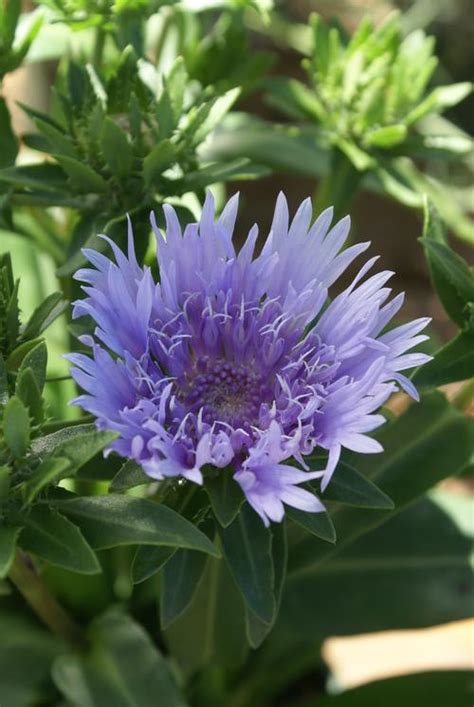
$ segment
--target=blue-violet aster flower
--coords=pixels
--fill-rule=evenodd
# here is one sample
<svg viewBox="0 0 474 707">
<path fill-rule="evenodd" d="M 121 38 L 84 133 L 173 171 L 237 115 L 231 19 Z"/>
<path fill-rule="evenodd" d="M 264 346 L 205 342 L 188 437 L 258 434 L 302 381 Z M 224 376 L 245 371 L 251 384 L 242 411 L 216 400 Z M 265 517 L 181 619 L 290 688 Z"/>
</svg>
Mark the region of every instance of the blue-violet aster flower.
<svg viewBox="0 0 474 707">
<path fill-rule="evenodd" d="M 202 485 L 204 466 L 229 467 L 249 502 L 265 523 L 283 520 L 285 504 L 311 513 L 324 509 L 320 499 L 300 485 L 320 477 L 323 492 L 331 478 L 343 448 L 366 454 L 383 451 L 380 443 L 368 435 L 386 420 L 376 411 L 400 386 L 416 400 L 418 392 L 401 371 L 422 365 L 429 357 L 422 353 L 405 353 L 426 338 L 420 332 L 430 320 L 422 318 L 386 331 L 386 327 L 403 304 L 403 293 L 390 299 L 391 289 L 385 286 L 393 273 L 386 271 L 367 277 L 377 258 L 366 261 L 350 285 L 329 302 L 328 289 L 370 243 L 355 244 L 341 250 L 349 234 L 350 220 L 347 216 L 330 229 L 333 209 L 326 209 L 312 225 L 312 201 L 305 200 L 290 223 L 287 201 L 282 194 L 278 197 L 271 230 L 259 255 L 254 255 L 258 229 L 254 225 L 238 253 L 232 241 L 239 197 L 232 197 L 216 221 L 213 197 L 208 193 L 199 223 L 189 223 L 182 233 L 174 208 L 165 204 L 166 234 L 160 233 L 153 214 L 151 220 L 156 239 L 160 280 L 155 282 L 148 267 L 141 267 L 136 259 L 132 231 L 129 224 L 127 256 L 108 238 L 116 262 L 93 250 L 83 250 L 94 269 L 80 269 L 74 277 L 83 282 L 86 298 L 75 303 L 74 316 L 90 315 L 97 324 L 94 335 L 82 337 L 92 355 L 70 354 L 73 377 L 86 393 L 73 401 L 97 417 L 97 427 L 120 433 L 109 449 L 138 462 L 150 478 L 181 477 Z M 304 459 L 318 448 L 329 452 L 325 471 L 311 471 Z"/>
</svg>

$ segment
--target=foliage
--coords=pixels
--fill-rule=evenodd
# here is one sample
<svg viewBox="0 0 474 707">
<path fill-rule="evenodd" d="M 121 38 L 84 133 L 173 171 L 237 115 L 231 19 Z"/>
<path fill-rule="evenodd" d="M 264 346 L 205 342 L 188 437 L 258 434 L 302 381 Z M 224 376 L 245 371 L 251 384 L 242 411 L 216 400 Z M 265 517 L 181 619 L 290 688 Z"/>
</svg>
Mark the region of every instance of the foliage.
<svg viewBox="0 0 474 707">
<path fill-rule="evenodd" d="M 23 105 L 35 128 L 20 140 L 30 151 L 21 155 L 5 99 L 0 97 L 0 234 L 13 252 L 0 254 L 0 703 L 10 707 L 76 705 L 80 707 L 154 705 L 159 695 L 166 707 L 269 707 L 276 701 L 285 707 L 419 703 L 428 693 L 433 704 L 464 704 L 468 688 L 465 673 L 425 674 L 396 678 L 329 696 L 318 683 L 310 686 L 307 699 L 295 702 L 288 690 L 301 676 L 323 670 L 319 646 L 329 635 L 424 627 L 470 615 L 472 514 L 468 499 L 434 487 L 443 479 L 472 470 L 473 423 L 463 412 L 471 402 L 474 371 L 474 274 L 466 261 L 450 245 L 444 222 L 467 240 L 472 236 L 461 208 L 420 169 L 440 160 L 463 161 L 469 144 L 454 128 L 443 137 L 432 132 L 428 121 L 471 91 L 465 83 L 427 89 L 436 65 L 433 41 L 419 30 L 404 37 L 397 15 L 377 29 L 366 19 L 350 39 L 341 28 L 311 19 L 312 50 L 306 62 L 307 84 L 285 76 L 264 81 L 268 100 L 286 113 L 290 122 L 279 126 L 246 113 L 240 99 L 261 87 L 272 58 L 267 52 L 255 52 L 249 27 L 258 15 L 267 36 L 278 19 L 267 1 L 172 2 L 47 0 L 45 12 L 33 12 L 19 32 L 20 3 L 0 0 L 0 78 L 20 65 L 35 39 L 59 20 L 67 43 L 73 30 L 89 41 L 82 54 L 60 58 L 50 112 Z M 290 509 L 284 523 L 265 528 L 226 469 L 211 469 L 204 490 L 183 479 L 151 482 L 137 463 L 102 453 L 116 435 L 96 428 L 91 418 L 70 416 L 61 391 L 72 382 L 52 377 L 50 364 L 69 349 L 82 350 L 84 328 L 69 321 L 69 304 L 77 290 L 72 275 L 83 262 L 82 246 L 101 248 L 100 230 L 121 246 L 128 212 L 139 235 L 138 260 L 150 263 L 148 213 L 166 202 L 173 203 L 184 222 L 200 208 L 206 187 L 259 177 L 271 171 L 320 179 L 318 200 L 342 208 L 361 184 L 425 210 L 421 243 L 437 298 L 458 331 L 412 379 L 423 395 L 396 416 L 386 410 L 387 424 L 375 435 L 386 450 L 380 456 L 345 453 L 324 496 L 326 511 L 312 515 Z M 44 262 L 49 281 L 46 297 L 35 288 L 31 308 L 22 297 L 32 278 L 39 282 Z M 454 401 L 436 388 L 453 383 L 462 384 Z M 17 243 L 26 243 L 37 260 L 18 259 Z M 323 469 L 328 459 L 318 454 L 310 458 L 311 470 Z M 56 341 L 50 334 L 57 326 L 62 334 Z M 44 625 L 37 623 L 20 594 Z"/>
</svg>

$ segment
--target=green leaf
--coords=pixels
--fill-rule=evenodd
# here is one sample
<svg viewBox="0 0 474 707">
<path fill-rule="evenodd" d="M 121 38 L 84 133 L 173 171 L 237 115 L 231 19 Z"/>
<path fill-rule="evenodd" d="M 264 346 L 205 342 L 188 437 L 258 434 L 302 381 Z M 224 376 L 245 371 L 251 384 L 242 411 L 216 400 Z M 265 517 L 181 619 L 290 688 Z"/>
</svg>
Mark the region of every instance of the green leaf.
<svg viewBox="0 0 474 707">
<path fill-rule="evenodd" d="M 421 241 L 427 252 L 431 268 L 434 283 L 439 297 L 448 314 L 462 329 L 468 322 L 469 311 L 467 305 L 474 302 L 474 274 L 465 261 L 445 244 L 440 243 L 428 238 L 422 238 Z"/>
<path fill-rule="evenodd" d="M 112 118 L 107 117 L 104 121 L 100 137 L 100 144 L 102 152 L 111 171 L 116 177 L 127 177 L 131 171 L 133 158 L 132 149 L 125 133 Z"/>
<path fill-rule="evenodd" d="M 402 124 L 397 125 L 390 125 L 373 130 L 367 133 L 364 137 L 364 144 L 368 147 L 372 147 L 384 149 L 389 149 L 403 142 L 407 136 L 408 131 L 406 126 Z"/>
<path fill-rule="evenodd" d="M 412 379 L 417 388 L 434 388 L 454 382 L 465 380 L 474 376 L 474 331 L 459 332 L 460 333 L 437 352 L 432 360 L 417 370 Z"/>
<path fill-rule="evenodd" d="M 178 182 L 185 187 L 190 189 L 197 189 L 205 187 L 211 184 L 228 181 L 246 180 L 257 179 L 268 174 L 269 170 L 266 168 L 258 165 L 254 165 L 246 158 L 239 158 L 226 164 L 213 164 L 193 172 L 189 172 Z"/>
<path fill-rule="evenodd" d="M 11 125 L 10 115 L 4 99 L 0 97 L 0 168 L 8 167 L 10 165 L 14 164 L 18 151 L 18 145 L 17 140 L 13 132 Z"/>
<path fill-rule="evenodd" d="M 28 514 L 23 517 L 24 528 L 19 541 L 22 548 L 46 560 L 51 563 L 81 574 L 96 574 L 102 570 L 93 551 L 78 528 L 66 518 L 46 505 L 41 504 L 31 508 Z"/>
<path fill-rule="evenodd" d="M 216 518 L 222 527 L 227 527 L 232 523 L 239 511 L 245 499 L 239 484 L 233 478 L 233 471 L 230 467 L 225 469 L 219 469 L 218 473 L 213 476 L 207 476 L 205 482 L 205 489 L 209 496 L 214 514 Z"/>
<path fill-rule="evenodd" d="M 164 85 L 165 89 L 168 94 L 171 107 L 175 123 L 177 124 L 183 112 L 184 97 L 186 85 L 188 81 L 188 76 L 184 59 L 180 56 L 178 56 L 171 68 L 169 73 L 164 80 Z"/>
<path fill-rule="evenodd" d="M 191 549 L 217 556 L 219 552 L 206 535 L 184 518 L 169 508 L 149 500 L 120 495 L 78 498 L 61 501 L 53 501 L 54 506 L 79 526 L 94 549 L 100 549 L 122 545 L 140 544 L 173 546 Z"/>
<path fill-rule="evenodd" d="M 438 672 L 417 673 L 378 681 L 350 690 L 339 695 L 301 703 L 300 707 L 368 707 L 382 704 L 386 707 L 397 707 L 410 704 L 420 706 L 430 704 L 434 706 L 448 704 L 452 707 L 466 707 L 472 702 L 471 675 L 470 671 L 450 671 L 445 670 Z"/>
<path fill-rule="evenodd" d="M 87 165 L 73 158 L 62 155 L 55 154 L 54 157 L 62 168 L 70 178 L 71 185 L 79 194 L 94 193 L 101 193 L 107 191 L 107 185 L 105 181 L 100 175 Z"/>
<path fill-rule="evenodd" d="M 7 446 L 15 458 L 20 458 L 24 456 L 28 450 L 30 439 L 30 421 L 28 411 L 20 399 L 16 396 L 12 396 L 8 401 L 5 406 L 3 414 L 3 435 Z"/>
<path fill-rule="evenodd" d="M 0 181 L 5 183 L 24 188 L 35 189 L 42 191 L 50 190 L 67 191 L 66 176 L 64 171 L 57 164 L 49 163 L 44 163 L 11 167 L 0 170 Z"/>
<path fill-rule="evenodd" d="M 151 479 L 146 475 L 141 466 L 129 458 L 122 466 L 119 471 L 114 477 L 111 482 L 109 490 L 110 492 L 117 493 L 122 492 L 134 487 L 151 483 Z"/>
<path fill-rule="evenodd" d="M 322 138 L 313 128 L 306 133 L 296 127 L 290 130 L 274 124 L 253 118 L 241 113 L 231 113 L 225 119 L 211 141 L 204 144 L 201 152 L 205 160 L 227 162 L 243 156 L 249 158 L 253 164 L 265 165 L 277 171 L 299 174 L 318 179 L 329 170 L 328 150 L 321 144 Z"/>
<path fill-rule="evenodd" d="M 40 438 L 33 440 L 32 445 L 33 452 L 42 459 L 46 456 L 50 454 L 61 445 L 65 442 L 72 441 L 77 437 L 81 437 L 85 435 L 94 434 L 97 430 L 94 424 L 79 424 L 71 427 L 65 427 L 55 432 Z"/>
<path fill-rule="evenodd" d="M 392 510 L 373 510 L 366 514 L 356 508 L 342 507 L 333 515 L 338 533 L 338 545 L 334 548 L 315 542 L 310 538 L 301 542 L 294 550 L 291 560 L 293 571 L 303 572 L 320 565 L 330 557 L 334 556 L 360 536 L 389 519 L 444 478 L 460 472 L 469 463 L 474 443 L 474 423 L 458 412 L 440 392 L 434 392 L 425 396 L 419 404 L 413 405 L 394 422 L 385 426 L 377 436 L 385 450 L 382 455 L 360 456 L 357 461 L 360 471 L 371 478 L 393 501 L 396 507 Z"/>
<path fill-rule="evenodd" d="M 50 703 L 51 697 L 51 686 L 49 673 L 52 661 L 64 648 L 61 642 L 48 631 L 42 628 L 35 622 L 27 620 L 26 615 L 22 616 L 10 608 L 0 611 L 0 631 L 2 638 L 0 642 L 0 703 L 6 707 L 23 707 Z"/>
<path fill-rule="evenodd" d="M 274 591 L 274 570 L 271 549 L 272 536 L 270 529 L 265 527 L 261 519 L 249 505 L 245 504 L 231 525 L 219 529 L 225 558 L 248 607 L 261 620 L 266 623 L 271 623 L 274 618 L 276 610 Z"/>
<path fill-rule="evenodd" d="M 23 486 L 23 496 L 25 505 L 28 505 L 42 489 L 51 484 L 55 483 L 66 476 L 69 470 L 69 459 L 61 457 L 54 457 L 43 460 Z"/>
<path fill-rule="evenodd" d="M 186 703 L 179 691 L 168 663 L 155 646 L 142 627 L 121 611 L 112 610 L 93 622 L 90 632 L 92 648 L 89 654 L 66 654 L 57 658 L 54 664 L 52 674 L 57 687 L 72 705 L 79 707 L 104 707 L 108 705 L 115 707 L 157 707 L 157 701 L 167 707 L 186 707 Z"/>
<path fill-rule="evenodd" d="M 0 578 L 5 578 L 8 574 L 15 555 L 17 541 L 21 528 L 19 527 L 10 527 L 2 523 L 0 526 Z"/>
<path fill-rule="evenodd" d="M 184 612 L 191 602 L 196 592 L 203 575 L 207 559 L 205 554 L 187 550 L 178 550 L 166 563 L 163 570 L 163 584 L 160 602 L 160 617 L 162 629 L 166 629 Z"/>
<path fill-rule="evenodd" d="M 436 492 L 394 516 L 385 524 L 372 530 L 326 562 L 303 573 L 289 574 L 274 640 L 278 643 L 288 643 L 290 637 L 300 644 L 309 641 L 316 643 L 331 635 L 350 635 L 375 631 L 425 627 L 465 618 L 472 614 L 471 590 L 472 576 L 470 561 L 472 546 L 472 501 L 468 498 Z M 314 611 L 315 606 L 324 607 L 324 611 Z"/>
<path fill-rule="evenodd" d="M 323 500 L 334 501 L 345 505 L 354 506 L 365 508 L 384 509 L 393 509 L 394 505 L 393 501 L 371 481 L 358 472 L 355 468 L 344 462 L 339 463 L 329 485 L 323 495 Z M 313 488 L 316 484 L 312 484 Z"/>
<path fill-rule="evenodd" d="M 0 502 L 7 498 L 10 490 L 11 484 L 11 472 L 10 467 L 5 465 L 0 467 Z"/>
<path fill-rule="evenodd" d="M 33 424 L 38 425 L 44 420 L 44 406 L 40 388 L 32 369 L 28 367 L 21 370 L 18 375 L 16 382 L 15 392 L 18 397 L 28 409 Z"/>
<path fill-rule="evenodd" d="M 293 521 L 313 535 L 321 539 L 334 544 L 336 541 L 336 531 L 330 516 L 327 512 L 309 513 L 302 511 L 292 507 L 287 507 L 286 511 L 286 515 Z"/>
<path fill-rule="evenodd" d="M 171 559 L 176 552 L 176 547 L 142 545 L 138 547 L 134 556 L 131 570 L 132 582 L 135 584 L 142 582 L 151 577 L 164 567 L 166 563 Z"/>
<path fill-rule="evenodd" d="M 7 402 L 9 395 L 7 372 L 4 359 L 0 352 L 0 405 L 3 405 Z"/>
<path fill-rule="evenodd" d="M 176 146 L 167 139 L 164 139 L 156 145 L 146 157 L 143 162 L 143 172 L 145 183 L 148 187 L 157 183 L 163 172 L 176 160 Z"/>
<path fill-rule="evenodd" d="M 334 141 L 337 146 L 345 155 L 358 171 L 364 171 L 370 168 L 374 168 L 376 163 L 373 157 L 353 142 L 341 136 L 335 136 Z"/>
<path fill-rule="evenodd" d="M 165 632 L 165 638 L 171 652 L 185 676 L 191 676 L 198 669 L 208 664 L 235 668 L 243 662 L 248 652 L 248 648 L 245 630 L 245 616 L 242 598 L 232 579 L 227 564 L 223 561 L 210 558 L 191 605 Z M 200 637 L 198 641 L 190 640 L 190 636 Z"/>
<path fill-rule="evenodd" d="M 17 280 L 6 306 L 5 317 L 5 326 L 6 332 L 7 350 L 11 349 L 16 343 L 19 333 L 19 310 L 18 297 L 19 281 Z"/>
<path fill-rule="evenodd" d="M 79 468 L 101 451 L 116 437 L 115 433 L 105 431 L 101 433 L 93 428 L 94 431 L 76 435 L 69 434 L 65 439 L 55 446 L 49 457 L 45 456 L 43 460 L 23 486 L 23 491 L 25 503 L 29 503 L 44 487 L 68 476 L 74 475 Z M 44 439 L 39 441 L 32 450 L 41 455 L 41 443 Z"/>
<path fill-rule="evenodd" d="M 19 373 L 27 369 L 31 370 L 39 387 L 40 391 L 43 389 L 45 380 L 47 363 L 47 348 L 44 340 L 40 340 L 35 346 L 28 351 L 22 360 L 19 370 Z"/>
<path fill-rule="evenodd" d="M 61 293 L 57 292 L 51 294 L 36 308 L 22 331 L 22 338 L 28 340 L 36 338 L 52 324 L 67 308 L 68 304 L 63 298 Z"/>
<path fill-rule="evenodd" d="M 405 121 L 407 125 L 412 125 L 430 112 L 442 112 L 447 108 L 457 105 L 460 102 L 472 92 L 472 83 L 468 82 L 462 82 L 460 83 L 437 87 L 405 117 Z"/>
<path fill-rule="evenodd" d="M 275 577 L 274 587 L 276 603 L 276 610 L 274 618 L 269 624 L 262 621 L 250 610 L 246 606 L 246 621 L 247 637 L 252 648 L 258 648 L 265 639 L 272 629 L 279 612 L 286 576 L 288 552 L 286 529 L 285 520 L 281 523 L 273 524 L 272 529 L 272 554 Z"/>
<path fill-rule="evenodd" d="M 77 160 L 79 157 L 72 141 L 60 128 L 53 125 L 50 121 L 37 117 L 34 122 L 39 131 L 47 140 L 49 146 L 47 151 L 51 153 L 55 153 L 67 156 Z"/>
<path fill-rule="evenodd" d="M 30 367 L 39 375 L 38 384 L 44 378 L 47 354 L 43 339 L 32 339 L 34 340 L 24 342 L 16 347 L 10 354 L 6 361 L 7 370 L 11 372 L 16 372 L 21 368 L 26 358 L 27 362 L 23 368 Z M 27 358 L 33 351 L 36 351 L 31 357 Z"/>
<path fill-rule="evenodd" d="M 217 127 L 240 95 L 241 88 L 233 88 L 222 95 L 199 107 L 199 108 L 191 118 L 185 132 L 190 135 L 191 145 L 197 147 L 207 136 L 207 135 Z"/>
</svg>

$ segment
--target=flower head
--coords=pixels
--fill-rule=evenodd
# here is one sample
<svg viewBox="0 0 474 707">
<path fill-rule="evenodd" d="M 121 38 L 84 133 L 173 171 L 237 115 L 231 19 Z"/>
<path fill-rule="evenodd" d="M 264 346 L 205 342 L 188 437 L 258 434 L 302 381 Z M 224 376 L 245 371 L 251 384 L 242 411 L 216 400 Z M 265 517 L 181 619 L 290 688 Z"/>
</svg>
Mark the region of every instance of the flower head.
<svg viewBox="0 0 474 707">
<path fill-rule="evenodd" d="M 116 262 L 94 250 L 83 251 L 94 267 L 77 271 L 76 278 L 84 283 L 86 298 L 75 303 L 74 316 L 90 315 L 97 324 L 94 335 L 81 338 L 91 350 L 90 355 L 71 354 L 72 374 L 85 393 L 73 401 L 97 417 L 97 427 L 119 432 L 110 449 L 137 461 L 152 479 L 178 476 L 202 484 L 204 466 L 230 467 L 248 501 L 265 522 L 283 520 L 284 503 L 312 513 L 324 508 L 316 496 L 300 485 L 321 476 L 323 491 L 329 482 L 343 447 L 362 453 L 381 452 L 380 444 L 367 435 L 385 421 L 376 411 L 399 386 L 416 399 L 417 391 L 401 371 L 423 364 L 428 357 L 421 353 L 405 353 L 427 337 L 419 334 L 429 320 L 420 319 L 385 332 L 386 326 L 402 306 L 403 294 L 390 299 L 391 290 L 385 285 L 392 273 L 385 271 L 366 278 L 376 259 L 372 258 L 363 266 L 349 287 L 328 303 L 328 289 L 369 243 L 343 248 L 351 225 L 348 216 L 331 228 L 332 209 L 325 210 L 313 224 L 311 200 L 304 201 L 290 223 L 286 198 L 279 194 L 271 230 L 260 255 L 254 253 L 258 231 L 254 225 L 239 253 L 231 242 L 239 200 L 234 195 L 216 221 L 213 198 L 208 193 L 200 222 L 188 224 L 183 234 L 174 209 L 165 205 L 166 235 L 161 234 L 152 215 L 152 225 L 156 236 L 160 281 L 156 284 L 149 269 L 140 267 L 135 256 L 132 230 L 129 224 L 127 256 L 110 240 Z M 326 471 L 310 471 L 304 458 L 319 447 L 329 452 Z"/>
</svg>

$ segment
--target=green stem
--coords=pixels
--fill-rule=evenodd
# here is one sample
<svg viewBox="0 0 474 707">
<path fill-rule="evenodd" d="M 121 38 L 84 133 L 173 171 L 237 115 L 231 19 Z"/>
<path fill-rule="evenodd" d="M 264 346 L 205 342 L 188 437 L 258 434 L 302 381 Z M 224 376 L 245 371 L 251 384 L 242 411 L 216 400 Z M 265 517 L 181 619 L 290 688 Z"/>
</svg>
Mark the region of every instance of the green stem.
<svg viewBox="0 0 474 707">
<path fill-rule="evenodd" d="M 54 633 L 62 638 L 67 642 L 78 648 L 84 648 L 88 645 L 82 631 L 51 594 L 34 567 L 28 555 L 18 550 L 9 574 L 9 578 L 25 599 L 42 622 Z"/>
<path fill-rule="evenodd" d="M 319 214 L 323 210 L 329 206 L 334 206 L 334 215 L 337 220 L 347 214 L 356 195 L 364 172 L 358 171 L 344 154 L 337 148 L 333 148 L 329 173 L 319 182 L 315 192 L 313 201 L 315 214 Z"/>
<path fill-rule="evenodd" d="M 93 63 L 96 68 L 100 68 L 102 64 L 106 35 L 101 25 L 99 25 L 96 30 L 96 35 L 94 48 L 93 55 Z"/>
</svg>

